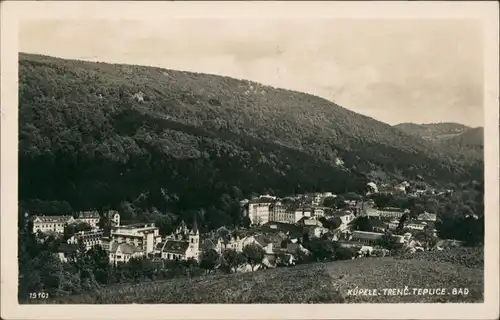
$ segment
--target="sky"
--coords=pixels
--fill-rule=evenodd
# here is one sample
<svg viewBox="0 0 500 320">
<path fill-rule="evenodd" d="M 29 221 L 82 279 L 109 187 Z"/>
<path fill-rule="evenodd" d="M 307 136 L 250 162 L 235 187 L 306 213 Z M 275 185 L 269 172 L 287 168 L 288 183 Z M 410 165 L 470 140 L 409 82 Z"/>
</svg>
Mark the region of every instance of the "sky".
<svg viewBox="0 0 500 320">
<path fill-rule="evenodd" d="M 390 124 L 406 122 L 423 123 L 456 122 L 475 127 L 483 125 L 483 41 L 480 21 L 443 19 L 439 20 L 296 19 L 237 20 L 219 19 L 169 19 L 161 21 L 124 20 L 32 20 L 21 22 L 19 29 L 19 51 L 73 59 L 157 66 L 165 68 L 222 75 L 255 81 L 268 85 L 314 94 L 335 102 L 341 106 Z"/>
</svg>

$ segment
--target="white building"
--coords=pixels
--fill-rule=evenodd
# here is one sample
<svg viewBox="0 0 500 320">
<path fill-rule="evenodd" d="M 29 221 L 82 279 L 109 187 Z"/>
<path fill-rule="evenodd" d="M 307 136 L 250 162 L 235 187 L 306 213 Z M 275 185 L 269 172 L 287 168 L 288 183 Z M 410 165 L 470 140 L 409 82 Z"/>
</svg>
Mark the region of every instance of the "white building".
<svg viewBox="0 0 500 320">
<path fill-rule="evenodd" d="M 137 247 L 144 251 L 144 253 L 149 253 L 153 252 L 157 244 L 161 242 L 161 238 L 158 227 L 156 227 L 154 223 L 138 223 L 129 225 L 115 226 L 111 228 L 110 239 L 111 237 L 110 243 L 111 247 L 113 243 L 119 243 L 117 244 L 126 243 L 133 244 Z"/>
<path fill-rule="evenodd" d="M 110 248 L 109 255 L 109 260 L 111 264 L 120 263 L 126 263 L 132 258 L 136 257 L 140 257 L 144 255 L 144 251 L 139 247 L 135 246 L 134 244 L 128 243 L 113 243 Z"/>
<path fill-rule="evenodd" d="M 33 226 L 32 233 L 36 233 L 39 231 L 44 233 L 51 232 L 62 234 L 64 233 L 65 226 L 70 223 L 72 223 L 76 220 L 71 216 L 46 216 L 34 216 L 32 220 Z"/>
<path fill-rule="evenodd" d="M 403 215 L 405 213 L 409 211 L 398 208 L 390 207 L 386 207 L 384 208 L 367 208 L 365 213 L 363 214 L 367 216 L 375 218 L 375 217 L 400 219 Z"/>
<path fill-rule="evenodd" d="M 106 216 L 111 223 L 112 226 L 119 226 L 120 224 L 120 215 L 118 211 L 114 210 L 109 210 L 106 214 Z"/>
<path fill-rule="evenodd" d="M 247 214 L 250 220 L 253 225 L 260 225 L 269 222 L 270 214 L 270 207 L 273 203 L 268 199 L 263 198 L 261 199 L 251 200 L 248 204 L 248 209 Z"/>
<path fill-rule="evenodd" d="M 68 244 L 78 244 L 82 243 L 85 247 L 87 251 L 88 250 L 93 247 L 97 245 L 102 245 L 103 230 L 93 230 L 91 231 L 81 231 L 69 238 L 67 241 Z"/>
<path fill-rule="evenodd" d="M 97 228 L 100 220 L 100 216 L 98 212 L 96 211 L 87 211 L 83 212 L 79 212 L 77 217 L 76 222 L 81 222 L 89 224 L 92 228 Z"/>
<path fill-rule="evenodd" d="M 286 223 L 286 207 L 281 204 L 281 202 L 276 202 L 269 207 L 270 213 L 269 221 L 276 222 L 281 222 Z"/>
<path fill-rule="evenodd" d="M 412 222 L 405 224 L 405 227 L 411 230 L 421 231 L 424 230 L 427 225 L 425 222 Z"/>
<path fill-rule="evenodd" d="M 423 214 L 418 215 L 416 220 L 420 221 L 431 222 L 436 222 L 437 218 L 436 214 L 432 214 L 427 212 L 421 213 Z"/>
<path fill-rule="evenodd" d="M 157 246 L 158 250 L 161 254 L 161 258 L 167 260 L 183 260 L 194 259 L 198 261 L 200 257 L 200 239 L 196 219 L 191 230 L 188 233 L 185 228 L 185 224 L 181 222 L 181 226 L 178 228 L 176 233 Z"/>
<path fill-rule="evenodd" d="M 315 207 L 314 209 L 313 216 L 316 217 L 323 217 L 325 214 L 325 210 L 322 208 Z"/>
</svg>

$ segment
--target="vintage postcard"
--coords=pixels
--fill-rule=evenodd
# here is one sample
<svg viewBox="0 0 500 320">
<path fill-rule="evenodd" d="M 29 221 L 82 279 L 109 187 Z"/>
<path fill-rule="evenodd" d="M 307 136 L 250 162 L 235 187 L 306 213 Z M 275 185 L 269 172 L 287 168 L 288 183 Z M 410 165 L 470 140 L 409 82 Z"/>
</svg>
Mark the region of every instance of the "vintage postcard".
<svg viewBox="0 0 500 320">
<path fill-rule="evenodd" d="M 308 319 L 498 319 L 499 302 L 499 243 L 498 2 L 137 2 L 7 1 L 1 3 L 1 259 L 2 319 Z"/>
</svg>

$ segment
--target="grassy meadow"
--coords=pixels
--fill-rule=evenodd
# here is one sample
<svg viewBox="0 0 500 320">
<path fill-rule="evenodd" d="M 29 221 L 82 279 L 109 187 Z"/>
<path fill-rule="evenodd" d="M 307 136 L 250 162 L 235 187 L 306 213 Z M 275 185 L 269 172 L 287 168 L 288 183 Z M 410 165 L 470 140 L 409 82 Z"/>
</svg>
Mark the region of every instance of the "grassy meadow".
<svg viewBox="0 0 500 320">
<path fill-rule="evenodd" d="M 38 299 L 37 303 L 90 304 L 125 304 L 136 303 L 140 304 L 229 303 L 241 304 L 262 303 L 398 303 L 483 302 L 483 267 L 468 267 L 462 264 L 455 264 L 448 262 L 430 262 L 423 257 L 414 259 L 372 258 L 301 265 L 295 267 L 256 271 L 252 273 L 223 275 L 219 274 L 192 278 L 182 278 L 165 281 L 146 282 L 134 285 L 118 285 L 105 287 L 95 292 L 43 301 Z M 446 289 L 446 295 L 420 295 L 412 289 Z M 361 289 L 376 289 L 378 293 L 351 295 L 348 290 Z M 403 289 L 408 286 L 408 295 L 389 294 L 385 289 Z M 453 288 L 468 288 L 468 294 L 452 295 Z"/>
</svg>

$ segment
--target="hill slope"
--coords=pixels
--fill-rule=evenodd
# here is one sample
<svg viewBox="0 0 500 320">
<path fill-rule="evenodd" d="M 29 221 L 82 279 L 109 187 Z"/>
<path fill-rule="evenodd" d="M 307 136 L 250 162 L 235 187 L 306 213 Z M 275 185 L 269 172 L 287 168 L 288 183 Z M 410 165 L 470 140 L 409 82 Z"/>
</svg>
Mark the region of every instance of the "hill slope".
<svg viewBox="0 0 500 320">
<path fill-rule="evenodd" d="M 361 259 L 302 265 L 295 267 L 258 271 L 253 273 L 210 276 L 190 279 L 182 278 L 167 281 L 149 282 L 136 285 L 121 285 L 108 287 L 98 291 L 87 294 L 63 297 L 52 300 L 31 300 L 32 303 L 96 304 L 106 304 L 147 303 L 151 304 L 188 303 L 361 303 L 397 303 L 479 302 L 483 302 L 483 270 L 479 268 L 470 268 L 445 262 L 432 262 L 421 260 L 396 260 L 392 258 L 367 258 Z M 418 292 L 413 293 L 413 288 L 445 288 L 449 292 L 444 295 L 418 295 Z M 349 295 L 348 290 L 357 288 L 364 289 L 377 289 L 381 295 Z M 384 295 L 383 288 L 404 289 L 406 285 L 412 294 L 406 295 Z M 451 294 L 452 288 L 467 288 L 471 291 L 465 296 Z"/>
<path fill-rule="evenodd" d="M 22 202 L 34 199 L 67 201 L 76 209 L 115 207 L 123 200 L 133 201 L 138 199 L 161 210 L 184 210 L 204 208 L 223 220 L 232 218 L 217 209 L 230 198 L 234 200 L 271 187 L 277 194 L 316 190 L 328 190 L 339 192 L 361 190 L 369 179 L 381 172 L 393 177 L 411 179 L 418 174 L 435 181 L 454 181 L 482 175 L 482 163 L 468 163 L 462 158 L 388 125 L 350 111 L 324 99 L 307 94 L 274 88 L 247 81 L 218 76 L 136 66 L 74 61 L 36 55 L 19 54 L 19 195 Z"/>
<path fill-rule="evenodd" d="M 473 128 L 465 131 L 461 134 L 442 142 L 448 145 L 455 145 L 466 148 L 478 148 L 482 149 L 484 145 L 484 127 L 476 127 L 478 128 Z"/>
<path fill-rule="evenodd" d="M 457 136 L 465 132 L 471 128 L 461 124 L 457 123 L 436 123 L 426 124 L 404 123 L 399 124 L 394 126 L 394 127 L 408 134 L 419 137 L 429 141 L 439 141 L 448 139 L 452 137 Z"/>
</svg>

